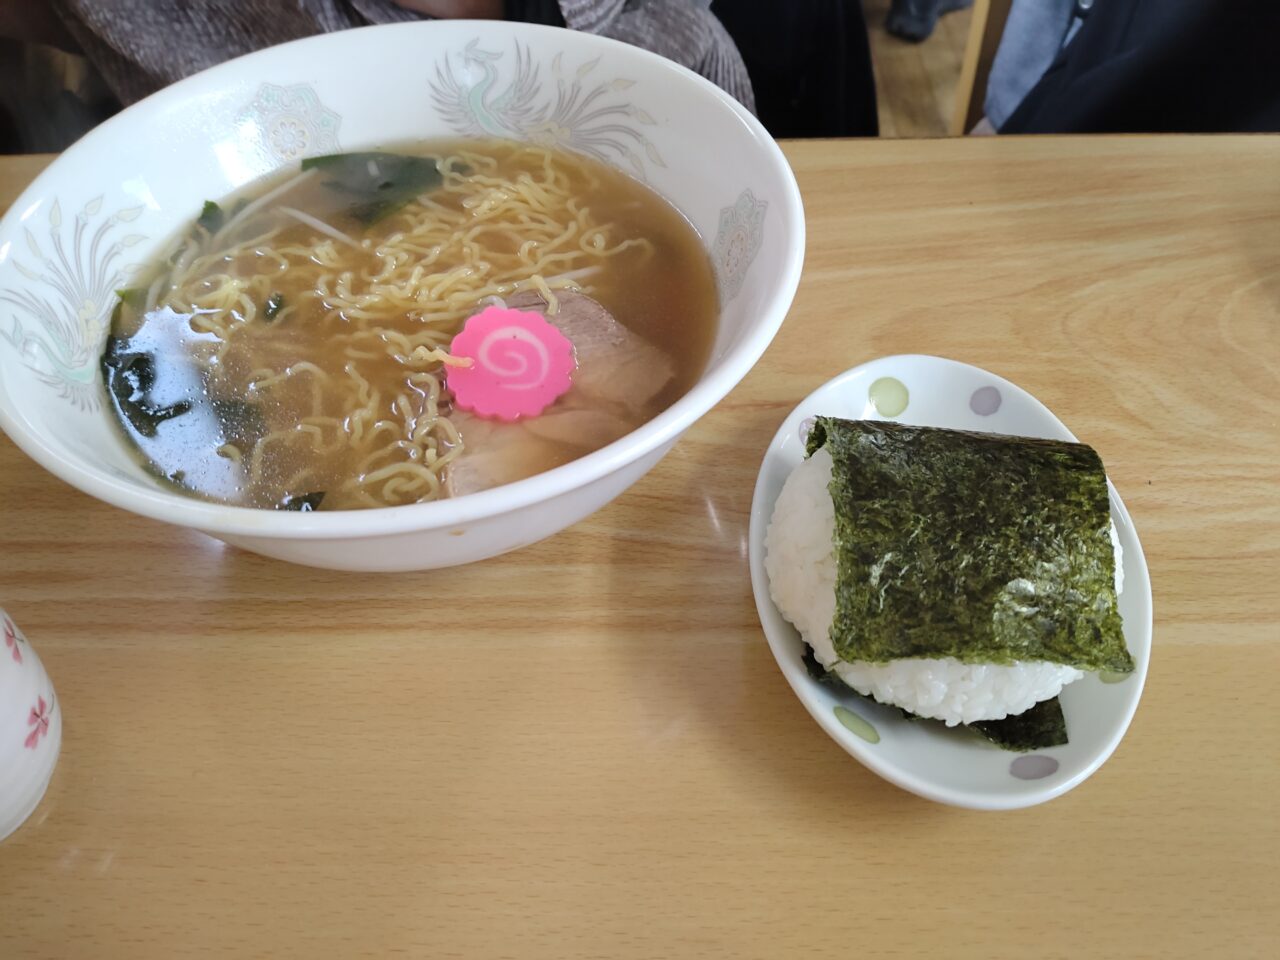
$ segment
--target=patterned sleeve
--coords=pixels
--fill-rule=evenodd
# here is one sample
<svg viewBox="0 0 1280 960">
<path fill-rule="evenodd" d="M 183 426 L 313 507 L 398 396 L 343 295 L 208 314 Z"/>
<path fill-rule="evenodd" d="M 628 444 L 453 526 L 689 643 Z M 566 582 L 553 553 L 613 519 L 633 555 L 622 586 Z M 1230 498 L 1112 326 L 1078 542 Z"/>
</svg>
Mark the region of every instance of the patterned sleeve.
<svg viewBox="0 0 1280 960">
<path fill-rule="evenodd" d="M 754 113 L 755 105 L 751 83 L 741 56 L 729 34 L 705 3 L 695 0 L 577 0 L 559 0 L 560 9 L 569 28 L 603 35 L 651 50 L 699 73 L 718 85 Z"/>
<path fill-rule="evenodd" d="M 608 24 L 622 13 L 627 0 L 558 0 L 561 12 L 568 28 L 591 33 L 604 33 Z"/>
</svg>

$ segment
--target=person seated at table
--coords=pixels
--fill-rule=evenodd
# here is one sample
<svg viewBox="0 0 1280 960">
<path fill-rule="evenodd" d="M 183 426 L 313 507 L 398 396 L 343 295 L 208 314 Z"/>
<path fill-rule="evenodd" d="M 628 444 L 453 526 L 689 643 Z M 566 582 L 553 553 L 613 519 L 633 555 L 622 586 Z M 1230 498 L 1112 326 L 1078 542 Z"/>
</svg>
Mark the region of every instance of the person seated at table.
<svg viewBox="0 0 1280 960">
<path fill-rule="evenodd" d="M 0 35 L 35 41 L 84 53 L 124 106 L 186 75 L 252 50 L 316 33 L 376 23 L 402 22 L 422 18 L 501 18 L 560 26 L 601 34 L 649 49 L 699 72 L 754 111 L 759 97 L 761 120 L 774 136 L 875 136 L 878 132 L 875 91 L 867 33 L 861 6 L 840 0 L 770 0 L 748 4 L 707 0 L 321 0 L 291 5 L 262 0 L 208 0 L 197 7 L 176 7 L 155 0 L 63 0 L 32 6 L 27 0 L 0 0 Z"/>
<path fill-rule="evenodd" d="M 742 55 L 754 89 L 758 117 L 774 137 L 875 137 L 879 131 L 875 85 L 866 22 L 861 4 L 841 0 L 713 0 L 711 10 L 725 25 Z"/>
<path fill-rule="evenodd" d="M 311 0 L 305 3 L 284 3 L 277 0 L 207 0 L 198 4 L 177 4 L 155 0 L 55 0 L 51 3 L 28 0 L 0 0 L 0 37 L 51 45 L 83 54 L 99 73 L 121 105 L 127 105 L 181 78 L 236 56 L 308 35 L 366 25 L 411 21 L 424 18 L 500 18 L 561 26 L 604 35 L 654 51 L 702 74 L 754 111 L 754 97 L 750 79 L 732 38 L 709 9 L 709 1 L 673 0 Z"/>
<path fill-rule="evenodd" d="M 988 83 L 984 104 L 988 126 L 1001 133 L 1076 133 L 1255 132 L 1280 131 L 1280 72 L 1275 65 L 1275 43 L 1280 34 L 1280 5 L 1273 0 L 1161 0 L 1160 4 L 1135 0 L 1013 0 Z"/>
</svg>

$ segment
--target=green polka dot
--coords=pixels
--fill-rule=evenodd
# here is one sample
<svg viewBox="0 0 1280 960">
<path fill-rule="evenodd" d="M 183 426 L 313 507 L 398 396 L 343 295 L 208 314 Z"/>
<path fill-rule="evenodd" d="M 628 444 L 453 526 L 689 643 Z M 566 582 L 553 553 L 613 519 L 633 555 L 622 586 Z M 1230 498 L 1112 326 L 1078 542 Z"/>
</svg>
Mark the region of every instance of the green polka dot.
<svg viewBox="0 0 1280 960">
<path fill-rule="evenodd" d="M 1132 673 L 1124 672 L 1116 672 L 1107 670 L 1103 670 L 1098 673 L 1099 680 L 1104 683 L 1113 684 L 1122 682 L 1128 679 Z"/>
<path fill-rule="evenodd" d="M 886 417 L 895 417 L 901 414 L 907 407 L 909 400 L 908 388 L 898 379 L 891 377 L 882 377 L 873 382 L 869 389 L 869 398 L 872 404 L 880 415 Z"/>
<path fill-rule="evenodd" d="M 843 706 L 834 706 L 835 715 L 841 724 L 857 736 L 873 744 L 879 742 L 880 737 L 874 726 L 856 713 Z"/>
</svg>

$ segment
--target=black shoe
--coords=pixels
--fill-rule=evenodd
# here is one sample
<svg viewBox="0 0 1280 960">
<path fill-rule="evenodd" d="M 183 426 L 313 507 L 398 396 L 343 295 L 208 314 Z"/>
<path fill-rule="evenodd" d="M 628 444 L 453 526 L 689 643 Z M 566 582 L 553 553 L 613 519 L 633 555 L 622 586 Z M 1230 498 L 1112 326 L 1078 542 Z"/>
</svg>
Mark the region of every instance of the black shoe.
<svg viewBox="0 0 1280 960">
<path fill-rule="evenodd" d="M 939 17 L 947 13 L 966 8 L 972 5 L 973 0 L 892 0 L 891 8 L 886 17 L 885 24 L 886 31 L 892 35 L 910 42 L 920 42 L 928 38 L 933 31 Z"/>
</svg>

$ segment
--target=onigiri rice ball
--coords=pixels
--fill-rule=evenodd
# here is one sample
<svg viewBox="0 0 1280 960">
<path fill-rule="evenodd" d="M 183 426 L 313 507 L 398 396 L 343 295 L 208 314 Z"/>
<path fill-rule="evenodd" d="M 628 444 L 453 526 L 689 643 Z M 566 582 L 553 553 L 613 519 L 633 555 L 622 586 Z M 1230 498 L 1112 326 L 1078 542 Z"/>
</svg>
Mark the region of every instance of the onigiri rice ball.
<svg viewBox="0 0 1280 960">
<path fill-rule="evenodd" d="M 835 612 L 837 564 L 834 549 L 835 513 L 828 487 L 833 470 L 830 452 L 821 448 L 792 471 L 778 497 L 765 538 L 765 563 L 772 599 L 783 616 L 794 624 L 821 664 L 861 694 L 952 726 L 1020 714 L 1039 702 L 1057 696 L 1066 685 L 1083 677 L 1083 672 L 1069 665 L 1027 660 L 1010 665 L 964 663 L 954 658 L 911 658 L 882 663 L 840 660 L 829 636 Z M 1109 529 L 1116 558 L 1116 590 L 1123 588 L 1122 550 L 1114 524 Z"/>
</svg>

